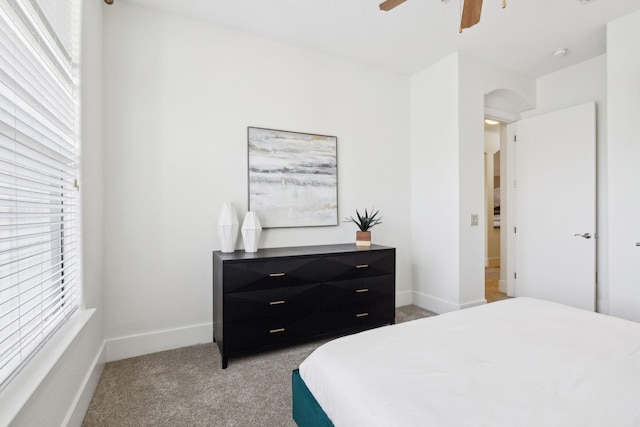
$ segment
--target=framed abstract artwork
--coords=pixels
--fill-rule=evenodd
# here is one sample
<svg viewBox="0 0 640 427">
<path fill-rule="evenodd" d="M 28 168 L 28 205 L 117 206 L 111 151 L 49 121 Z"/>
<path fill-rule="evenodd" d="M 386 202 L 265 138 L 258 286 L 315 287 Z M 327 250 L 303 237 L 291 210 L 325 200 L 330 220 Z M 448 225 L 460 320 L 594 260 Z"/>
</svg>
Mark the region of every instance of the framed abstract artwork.
<svg viewBox="0 0 640 427">
<path fill-rule="evenodd" d="M 248 127 L 248 160 L 249 210 L 256 212 L 263 228 L 325 226 L 338 225 L 337 198 L 337 137 L 269 129 Z"/>
</svg>

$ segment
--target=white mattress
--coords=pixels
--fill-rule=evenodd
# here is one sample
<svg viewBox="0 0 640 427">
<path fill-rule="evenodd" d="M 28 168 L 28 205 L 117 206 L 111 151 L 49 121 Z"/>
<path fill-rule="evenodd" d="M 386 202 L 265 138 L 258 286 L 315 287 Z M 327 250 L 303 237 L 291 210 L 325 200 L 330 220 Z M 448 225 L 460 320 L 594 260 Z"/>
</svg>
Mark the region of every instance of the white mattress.
<svg viewBox="0 0 640 427">
<path fill-rule="evenodd" d="M 640 324 L 530 298 L 517 298 L 437 316 L 385 327 L 334 340 L 316 349 L 300 366 L 301 377 L 336 427 L 413 426 L 640 426 Z"/>
</svg>

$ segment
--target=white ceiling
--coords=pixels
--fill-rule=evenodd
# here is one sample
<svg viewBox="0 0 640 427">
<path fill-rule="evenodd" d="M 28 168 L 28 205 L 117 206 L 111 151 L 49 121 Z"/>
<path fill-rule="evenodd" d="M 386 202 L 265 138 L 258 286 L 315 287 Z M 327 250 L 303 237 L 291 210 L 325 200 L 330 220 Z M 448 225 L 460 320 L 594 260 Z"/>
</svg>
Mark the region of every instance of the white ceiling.
<svg viewBox="0 0 640 427">
<path fill-rule="evenodd" d="M 414 74 L 457 50 L 502 66 L 536 77 L 546 74 L 604 53 L 606 48 L 606 22 L 640 9 L 640 0 L 507 0 L 507 9 L 501 9 L 502 0 L 484 0 L 481 23 L 458 34 L 461 0 L 410 0 L 389 12 L 379 11 L 378 4 L 381 0 L 116 0 L 114 7 L 121 1 L 159 9 L 308 49 L 406 74 Z M 561 58 L 554 57 L 551 52 L 559 47 L 568 48 L 568 54 Z"/>
</svg>

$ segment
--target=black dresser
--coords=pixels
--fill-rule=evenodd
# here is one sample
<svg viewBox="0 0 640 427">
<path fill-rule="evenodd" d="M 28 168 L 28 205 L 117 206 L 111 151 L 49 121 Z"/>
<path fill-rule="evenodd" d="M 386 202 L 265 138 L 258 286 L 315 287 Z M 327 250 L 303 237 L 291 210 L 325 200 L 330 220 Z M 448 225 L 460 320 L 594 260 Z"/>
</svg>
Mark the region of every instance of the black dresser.
<svg viewBox="0 0 640 427">
<path fill-rule="evenodd" d="M 323 337 L 343 335 L 395 322 L 395 249 L 376 245 L 366 248 L 356 248 L 355 244 L 332 245 L 261 249 L 255 253 L 236 252 L 224 253 L 217 251 L 213 253 L 213 317 L 214 337 L 222 356 L 222 367 L 226 368 L 229 357 L 261 351 Z"/>
</svg>

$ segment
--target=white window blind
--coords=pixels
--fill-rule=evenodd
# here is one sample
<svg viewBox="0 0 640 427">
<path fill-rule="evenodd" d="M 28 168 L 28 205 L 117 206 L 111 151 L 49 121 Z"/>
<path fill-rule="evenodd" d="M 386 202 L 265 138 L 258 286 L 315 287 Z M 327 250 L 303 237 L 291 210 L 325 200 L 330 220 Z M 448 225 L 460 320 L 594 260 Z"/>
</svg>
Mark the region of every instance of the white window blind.
<svg viewBox="0 0 640 427">
<path fill-rule="evenodd" d="M 78 115 L 76 53 L 72 0 L 0 0 L 0 383 L 6 382 L 78 307 L 80 299 L 79 232 L 79 200 L 76 189 L 77 177 L 77 119 Z"/>
</svg>

